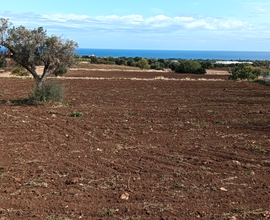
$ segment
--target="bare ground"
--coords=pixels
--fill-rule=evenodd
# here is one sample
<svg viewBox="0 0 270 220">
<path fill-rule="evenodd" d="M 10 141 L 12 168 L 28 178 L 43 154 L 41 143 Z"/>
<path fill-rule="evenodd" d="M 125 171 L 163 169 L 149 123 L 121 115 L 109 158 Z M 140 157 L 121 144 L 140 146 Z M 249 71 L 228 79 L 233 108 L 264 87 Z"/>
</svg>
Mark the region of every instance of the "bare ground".
<svg viewBox="0 0 270 220">
<path fill-rule="evenodd" d="M 225 81 L 166 81 L 162 80 L 144 81 L 121 80 L 116 78 L 112 80 L 94 80 L 65 78 L 60 81 L 66 88 L 66 96 L 62 105 L 30 106 L 12 100 L 25 99 L 35 83 L 32 79 L 20 79 L 0 78 L 0 89 L 0 219 L 55 219 L 59 217 L 73 219 L 251 219 L 267 219 L 270 211 L 270 101 L 270 87 L 255 83 Z M 101 74 L 106 76 L 130 77 L 130 72 L 114 72 L 92 72 L 92 74 Z M 70 71 L 68 77 L 85 77 L 90 72 Z M 73 111 L 82 112 L 82 117 L 70 117 Z M 141 72 L 139 77 L 148 78 L 149 72 Z"/>
</svg>

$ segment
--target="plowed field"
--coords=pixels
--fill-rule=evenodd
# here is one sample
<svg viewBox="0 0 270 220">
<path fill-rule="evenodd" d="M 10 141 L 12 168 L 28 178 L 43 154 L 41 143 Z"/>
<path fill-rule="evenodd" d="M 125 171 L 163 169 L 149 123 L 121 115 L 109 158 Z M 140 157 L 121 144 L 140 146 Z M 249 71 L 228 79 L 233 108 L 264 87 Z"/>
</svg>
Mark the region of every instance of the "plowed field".
<svg viewBox="0 0 270 220">
<path fill-rule="evenodd" d="M 66 87 L 66 96 L 62 105 L 54 105 L 36 106 L 16 103 L 9 100 L 27 98 L 35 82 L 30 79 L 20 79 L 0 78 L 0 219 L 107 219 L 236 219 L 267 219 L 270 213 L 270 87 L 255 83 L 224 81 L 211 81 L 117 80 L 63 79 L 59 81 Z M 84 113 L 81 117 L 70 117 L 73 111 Z M 140 78 L 147 78 L 149 73 L 140 73 Z M 120 77 L 129 77 L 129 73 L 122 72 Z M 66 76 L 77 76 L 74 70 Z M 104 77 L 110 77 L 112 73 L 103 73 Z"/>
</svg>

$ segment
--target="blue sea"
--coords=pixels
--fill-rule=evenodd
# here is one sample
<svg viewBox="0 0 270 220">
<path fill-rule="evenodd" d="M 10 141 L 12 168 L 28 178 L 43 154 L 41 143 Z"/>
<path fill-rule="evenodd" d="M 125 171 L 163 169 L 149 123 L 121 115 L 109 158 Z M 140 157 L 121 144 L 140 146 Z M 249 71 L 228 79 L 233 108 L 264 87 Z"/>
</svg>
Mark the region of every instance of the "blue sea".
<svg viewBox="0 0 270 220">
<path fill-rule="evenodd" d="M 160 58 L 164 59 L 171 58 L 196 59 L 210 59 L 233 60 L 270 60 L 270 52 L 259 52 L 251 51 L 253 52 L 243 51 L 206 51 L 184 50 L 146 50 L 124 49 L 99 49 L 83 48 L 79 48 L 76 52 L 77 54 L 82 56 L 85 55 L 95 55 L 99 57 L 107 57 L 111 56 L 116 57 L 137 57 L 135 56 L 146 58 Z"/>
</svg>

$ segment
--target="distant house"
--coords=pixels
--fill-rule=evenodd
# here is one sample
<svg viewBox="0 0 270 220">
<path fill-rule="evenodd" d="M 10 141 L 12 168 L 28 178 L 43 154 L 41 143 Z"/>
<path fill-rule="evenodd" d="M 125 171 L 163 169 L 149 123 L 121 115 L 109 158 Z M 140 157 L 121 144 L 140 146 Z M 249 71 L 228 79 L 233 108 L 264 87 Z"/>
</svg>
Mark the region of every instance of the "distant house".
<svg viewBox="0 0 270 220">
<path fill-rule="evenodd" d="M 217 61 L 212 64 L 222 64 L 226 65 L 235 64 L 253 64 L 253 62 L 249 62 L 241 61 L 242 62 L 238 61 Z"/>
</svg>

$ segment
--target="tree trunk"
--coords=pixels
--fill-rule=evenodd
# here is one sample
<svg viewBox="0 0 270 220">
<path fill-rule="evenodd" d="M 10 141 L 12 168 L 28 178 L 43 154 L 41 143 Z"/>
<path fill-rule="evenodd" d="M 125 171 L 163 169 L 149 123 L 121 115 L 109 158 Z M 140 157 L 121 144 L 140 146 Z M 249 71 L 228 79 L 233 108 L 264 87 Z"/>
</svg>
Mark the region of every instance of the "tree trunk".
<svg viewBox="0 0 270 220">
<path fill-rule="evenodd" d="M 38 90 L 42 89 L 42 88 L 45 83 L 47 77 L 45 77 L 39 78 L 39 77 L 35 79 L 36 81 L 36 89 Z"/>
</svg>

